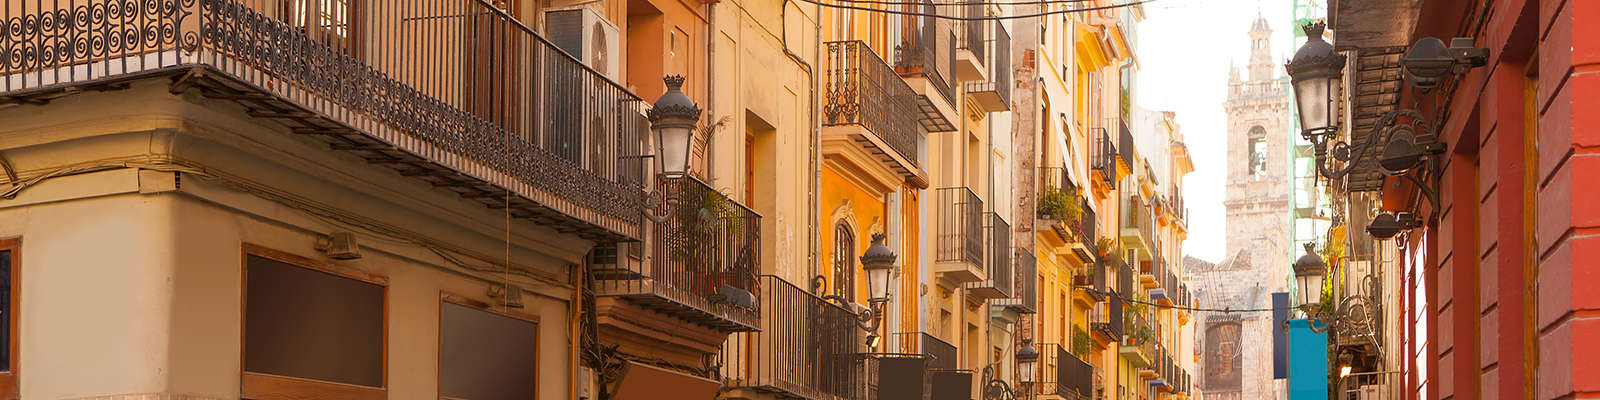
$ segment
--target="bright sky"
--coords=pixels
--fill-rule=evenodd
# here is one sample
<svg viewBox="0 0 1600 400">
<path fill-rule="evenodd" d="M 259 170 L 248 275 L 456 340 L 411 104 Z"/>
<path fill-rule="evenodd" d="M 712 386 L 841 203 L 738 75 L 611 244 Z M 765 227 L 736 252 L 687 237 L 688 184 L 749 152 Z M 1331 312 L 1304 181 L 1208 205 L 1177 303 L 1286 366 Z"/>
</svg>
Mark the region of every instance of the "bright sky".
<svg viewBox="0 0 1600 400">
<path fill-rule="evenodd" d="M 1277 61 L 1291 56 L 1291 0 L 1160 0 L 1144 5 L 1147 19 L 1139 26 L 1137 50 L 1141 69 L 1135 99 L 1144 109 L 1175 111 L 1186 143 L 1193 155 L 1196 171 L 1186 176 L 1183 195 L 1190 209 L 1189 235 L 1184 247 L 1185 254 L 1214 262 L 1222 261 L 1225 251 L 1224 184 L 1226 165 L 1226 117 L 1222 105 L 1225 101 L 1230 60 L 1244 69 L 1249 53 L 1248 31 L 1258 12 L 1266 18 L 1274 32 L 1271 44 Z"/>
</svg>

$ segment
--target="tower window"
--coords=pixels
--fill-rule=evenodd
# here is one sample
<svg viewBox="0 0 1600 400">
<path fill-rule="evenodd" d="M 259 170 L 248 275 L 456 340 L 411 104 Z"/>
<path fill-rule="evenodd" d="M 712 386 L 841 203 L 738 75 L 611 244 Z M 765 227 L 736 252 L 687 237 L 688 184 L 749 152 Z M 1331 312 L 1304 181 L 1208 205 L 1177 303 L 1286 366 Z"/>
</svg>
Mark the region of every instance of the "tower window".
<svg viewBox="0 0 1600 400">
<path fill-rule="evenodd" d="M 1267 144 L 1264 129 L 1258 126 L 1251 129 L 1248 142 L 1249 157 L 1248 174 L 1251 176 L 1265 176 L 1267 171 Z"/>
</svg>

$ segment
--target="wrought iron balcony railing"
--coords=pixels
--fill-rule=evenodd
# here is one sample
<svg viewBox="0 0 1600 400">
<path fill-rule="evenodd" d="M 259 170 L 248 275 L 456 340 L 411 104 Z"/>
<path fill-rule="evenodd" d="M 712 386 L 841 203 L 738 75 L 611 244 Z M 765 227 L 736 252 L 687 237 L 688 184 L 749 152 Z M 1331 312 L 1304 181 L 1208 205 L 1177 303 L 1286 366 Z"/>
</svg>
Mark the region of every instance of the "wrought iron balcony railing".
<svg viewBox="0 0 1600 400">
<path fill-rule="evenodd" d="M 995 300 L 993 304 L 1005 307 L 1021 314 L 1031 314 L 1037 312 L 1038 302 L 1038 274 L 1035 256 L 1030 253 L 1019 248 L 1012 248 L 1013 260 L 1016 270 L 1015 274 L 1016 280 L 1016 293 L 1013 297 Z"/>
<path fill-rule="evenodd" d="M 1154 240 L 1154 222 L 1151 211 L 1137 194 L 1137 189 L 1132 185 L 1124 185 L 1123 194 L 1123 207 L 1121 207 L 1123 236 L 1133 240 L 1124 242 L 1133 247 L 1144 249 L 1148 252 L 1152 251 Z M 1125 182 L 1132 183 L 1131 179 Z"/>
<path fill-rule="evenodd" d="M 957 49 L 965 49 L 980 57 L 984 56 L 988 47 L 993 39 L 987 29 L 992 21 L 980 18 L 987 17 L 986 2 L 970 0 L 962 8 L 963 16 L 969 18 L 979 18 L 961 21 L 958 23 L 963 29 L 962 34 L 958 36 Z"/>
<path fill-rule="evenodd" d="M 764 392 L 779 392 L 791 397 L 815 400 L 851 398 L 851 380 L 839 372 L 845 369 L 845 360 L 838 356 L 858 353 L 863 350 L 865 335 L 858 327 L 855 314 L 776 276 L 762 275 L 760 279 L 761 317 L 760 332 L 735 333 L 722 346 L 722 375 L 724 388 L 747 388 Z"/>
<path fill-rule="evenodd" d="M 505 192 L 512 192 L 510 213 L 602 241 L 639 239 L 643 201 L 641 152 L 646 128 L 639 98 L 483 0 L 440 0 L 423 7 L 401 0 L 374 0 L 362 5 L 360 15 L 319 15 L 312 23 L 281 6 L 226 0 L 174 0 L 152 1 L 81 0 L 48 2 L 6 10 L 5 51 L 0 54 L 0 98 L 39 103 L 84 89 L 124 88 L 129 80 L 173 76 L 172 89 L 240 103 L 251 116 L 276 120 L 294 132 L 325 141 L 335 150 L 348 152 L 492 207 L 506 207 Z"/>
<path fill-rule="evenodd" d="M 973 265 L 982 265 L 984 252 L 983 241 L 983 201 L 967 187 L 946 187 L 937 189 L 935 204 L 938 208 L 938 230 L 936 244 L 936 262 L 963 262 Z"/>
<path fill-rule="evenodd" d="M 946 32 L 941 36 L 938 19 L 930 16 L 941 14 L 932 0 L 921 0 L 922 8 L 921 15 L 904 15 L 902 41 L 896 48 L 896 58 L 894 65 L 899 74 L 906 77 L 918 77 L 927 79 L 947 104 L 954 104 L 954 92 L 951 84 L 955 51 L 955 36 L 953 32 Z"/>
<path fill-rule="evenodd" d="M 1032 394 L 1046 396 L 1060 396 L 1064 398 L 1071 393 L 1063 378 L 1066 371 L 1062 364 L 1065 359 L 1074 358 L 1060 345 L 1056 343 L 1035 343 L 1034 345 L 1040 355 L 1030 389 Z"/>
<path fill-rule="evenodd" d="M 1012 41 L 1010 35 L 999 21 L 966 21 L 968 42 L 972 42 L 971 35 L 976 32 L 983 36 L 987 44 L 975 46 L 969 49 L 984 62 L 983 68 L 988 69 L 988 79 L 965 82 L 964 89 L 970 94 L 977 98 L 978 102 L 985 111 L 996 112 L 1009 110 L 1011 99 L 1011 55 Z"/>
<path fill-rule="evenodd" d="M 1136 149 L 1135 141 L 1128 124 L 1126 117 L 1116 119 L 1114 123 L 1108 126 L 1116 127 L 1119 131 L 1119 136 L 1118 155 L 1122 162 L 1126 165 L 1125 169 L 1132 170 L 1131 166 L 1135 166 L 1142 162 L 1139 154 Z"/>
<path fill-rule="evenodd" d="M 662 221 L 653 225 L 647 243 L 651 256 L 643 260 L 619 256 L 611 260 L 595 260 L 593 267 L 597 295 L 626 297 L 645 305 L 690 321 L 731 332 L 757 330 L 760 322 L 760 292 L 757 277 L 761 270 L 760 215 L 693 177 L 661 179 L 657 187 L 665 196 L 669 211 Z"/>
<path fill-rule="evenodd" d="M 902 158 L 918 166 L 918 147 L 922 137 L 918 130 L 918 116 L 911 110 L 917 110 L 917 95 L 884 60 L 862 41 L 836 41 L 827 43 L 826 102 L 824 109 L 825 125 L 858 125 L 873 133 Z"/>
<path fill-rule="evenodd" d="M 1117 170 L 1117 159 L 1119 153 L 1116 144 L 1111 138 L 1106 129 L 1102 127 L 1088 129 L 1090 133 L 1089 137 L 1090 147 L 1089 157 L 1091 171 L 1104 183 L 1106 188 L 1116 188 L 1116 182 L 1119 177 Z"/>
<path fill-rule="evenodd" d="M 998 299 L 1011 297 L 1015 290 L 1015 267 L 1013 263 L 1013 256 L 1010 224 L 997 213 L 989 212 L 984 214 L 984 241 L 986 250 L 985 279 L 978 282 L 969 282 L 962 284 L 969 296 L 985 299 Z"/>
<path fill-rule="evenodd" d="M 888 348 L 893 352 L 907 354 L 918 354 L 925 355 L 928 360 L 928 368 L 940 370 L 952 370 L 959 369 L 959 355 L 957 347 L 931 334 L 924 332 L 902 332 L 890 334 L 888 338 Z"/>
<path fill-rule="evenodd" d="M 1093 333 L 1100 334 L 1103 342 L 1112 342 L 1120 340 L 1124 336 L 1123 315 L 1123 302 L 1115 297 L 1111 297 L 1107 302 L 1095 304 L 1090 316 L 1090 326 Z"/>
<path fill-rule="evenodd" d="M 936 369 L 930 367 L 931 359 L 924 354 L 890 353 L 856 353 L 842 356 L 845 361 L 845 368 L 839 372 L 850 387 L 850 395 L 842 398 L 847 399 L 913 399 L 932 400 L 933 373 Z"/>
</svg>

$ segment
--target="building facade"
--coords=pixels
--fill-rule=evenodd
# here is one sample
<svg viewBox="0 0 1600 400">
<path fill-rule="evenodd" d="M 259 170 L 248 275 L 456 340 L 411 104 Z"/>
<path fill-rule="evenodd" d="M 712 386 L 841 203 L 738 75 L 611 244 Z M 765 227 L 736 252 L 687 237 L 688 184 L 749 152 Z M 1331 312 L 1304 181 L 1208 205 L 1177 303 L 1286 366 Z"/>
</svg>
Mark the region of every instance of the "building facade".
<svg viewBox="0 0 1600 400">
<path fill-rule="evenodd" d="M 1445 146 L 1436 159 L 1403 173 L 1414 179 L 1399 180 L 1374 165 L 1355 164 L 1350 174 L 1325 181 L 1348 226 L 1330 228 L 1326 242 L 1330 267 L 1344 265 L 1355 281 L 1335 279 L 1330 288 L 1338 298 L 1354 297 L 1381 310 L 1353 320 L 1372 324 L 1373 329 L 1333 330 L 1334 358 L 1353 372 L 1329 378 L 1338 396 L 1351 399 L 1366 393 L 1405 399 L 1582 398 L 1594 391 L 1593 367 L 1582 361 L 1593 352 L 1586 317 L 1594 308 L 1589 290 L 1592 241 L 1584 233 L 1595 227 L 1593 191 L 1582 186 L 1594 181 L 1592 121 L 1581 116 L 1595 98 L 1590 71 L 1597 62 L 1592 23 L 1600 12 L 1593 2 L 1564 1 L 1476 3 L 1392 1 L 1340 1 L 1329 6 L 1326 18 L 1332 48 L 1346 57 L 1336 138 L 1358 144 L 1397 125 L 1390 112 L 1416 112 L 1430 122 L 1421 132 Z M 1436 88 L 1423 92 L 1427 82 L 1402 74 L 1412 50 L 1427 37 L 1441 38 L 1462 55 Z M 1391 224 L 1398 212 L 1415 216 L 1416 224 Z"/>
<path fill-rule="evenodd" d="M 82 0 L 62 2 L 7 1 L 0 81 L 0 180 L 0 275 L 10 288 L 0 314 L 9 344 L 0 365 L 0 398 L 159 398 L 980 399 L 997 386 L 1039 399 L 1187 399 L 1191 387 L 1188 297 L 1180 253 L 1188 227 L 1180 187 L 1193 166 L 1173 114 L 1136 110 L 1134 36 L 1143 10 L 1102 1 L 1045 5 L 869 5 L 769 1 L 203 0 L 132 2 Z M 650 128 L 664 113 L 698 111 L 682 176 L 665 174 L 670 152 Z M 885 298 L 875 298 L 861 255 L 877 243 L 896 253 Z M 1043 354 L 1035 375 L 1020 375 L 1015 353 L 1027 344 Z M 695 109 L 653 108 L 653 101 L 682 93 Z M 1043 11 L 1066 18 L 950 20 Z"/>
</svg>

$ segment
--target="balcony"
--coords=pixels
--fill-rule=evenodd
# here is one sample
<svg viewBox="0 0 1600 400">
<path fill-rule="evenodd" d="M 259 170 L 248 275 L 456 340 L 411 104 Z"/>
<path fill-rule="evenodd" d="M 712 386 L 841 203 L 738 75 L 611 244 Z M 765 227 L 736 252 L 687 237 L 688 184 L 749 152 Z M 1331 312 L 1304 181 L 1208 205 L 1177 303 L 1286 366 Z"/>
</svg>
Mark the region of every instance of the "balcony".
<svg viewBox="0 0 1600 400">
<path fill-rule="evenodd" d="M 1107 298 L 1107 277 L 1109 273 L 1105 267 L 1105 261 L 1097 261 L 1084 267 L 1073 279 L 1074 290 L 1073 295 L 1074 300 L 1085 306 L 1092 306 L 1103 301 Z M 1080 288 L 1089 290 L 1082 290 Z"/>
<path fill-rule="evenodd" d="M 1121 118 L 1115 118 L 1108 122 L 1108 126 L 1118 129 L 1118 155 L 1119 167 L 1123 171 L 1132 171 L 1134 166 L 1140 163 L 1140 156 L 1136 149 L 1135 141 L 1128 124 L 1127 118 L 1125 116 Z M 1129 172 L 1123 172 L 1124 175 Z"/>
<path fill-rule="evenodd" d="M 1123 243 L 1127 248 L 1140 250 L 1146 258 L 1150 257 L 1155 240 L 1154 231 L 1154 224 L 1150 208 L 1146 204 L 1136 193 L 1137 188 L 1125 183 L 1123 191 L 1123 205 L 1121 209 L 1121 219 Z"/>
<path fill-rule="evenodd" d="M 855 353 L 839 356 L 843 361 L 844 367 L 836 372 L 850 389 L 850 395 L 841 397 L 842 399 L 881 400 L 914 399 L 931 399 L 933 391 L 933 370 L 929 367 L 930 359 L 922 354 L 892 353 Z"/>
<path fill-rule="evenodd" d="M 697 179 L 686 177 L 660 180 L 658 189 L 665 195 L 670 212 L 660 223 L 653 224 L 651 237 L 645 243 L 651 254 L 644 258 L 597 251 L 592 258 L 592 268 L 597 296 L 626 298 L 643 307 L 723 331 L 732 332 L 758 330 L 760 322 L 760 292 L 756 274 L 761 270 L 760 215 L 729 198 Z"/>
<path fill-rule="evenodd" d="M 918 116 L 906 111 L 917 109 L 917 95 L 882 58 L 862 41 L 836 41 L 827 43 L 826 102 L 823 109 L 824 119 L 823 139 L 829 157 L 885 166 L 919 188 L 926 187 L 926 178 L 920 167 L 919 152 L 924 138 L 918 130 Z"/>
<path fill-rule="evenodd" d="M 977 300 L 1001 299 L 1011 297 L 1015 290 L 1015 272 L 1014 268 L 1011 235 L 1011 226 L 997 213 L 990 212 L 984 214 L 985 223 L 984 236 L 987 251 L 985 277 L 984 281 L 964 283 L 964 287 L 968 296 Z"/>
<path fill-rule="evenodd" d="M 1120 341 L 1124 336 L 1123 311 L 1122 301 L 1114 299 L 1103 303 L 1096 303 L 1090 315 L 1090 321 L 1091 335 L 1101 347 Z"/>
<path fill-rule="evenodd" d="M 925 397 L 933 400 L 956 399 L 968 399 L 974 385 L 973 370 L 959 368 L 959 352 L 957 347 L 926 332 L 902 332 L 890 334 L 888 338 L 888 347 L 893 353 L 920 355 L 926 362 L 927 374 L 930 380 L 931 396 Z"/>
<path fill-rule="evenodd" d="M 1093 398 L 1093 384 L 1095 373 L 1095 367 L 1074 355 L 1058 344 L 1052 343 L 1035 344 L 1040 353 L 1040 358 L 1034 382 L 1031 386 L 1031 393 L 1046 398 L 1055 398 L 1073 400 L 1087 400 Z"/>
<path fill-rule="evenodd" d="M 817 400 L 852 398 L 853 388 L 848 377 L 837 372 L 845 369 L 844 360 L 837 356 L 859 353 L 862 349 L 866 334 L 858 328 L 855 313 L 822 299 L 783 279 L 769 274 L 760 277 L 761 318 L 760 332 L 735 333 L 722 345 L 721 372 L 724 388 L 730 390 L 748 390 L 764 393 L 778 393 L 779 397 Z"/>
<path fill-rule="evenodd" d="M 978 57 L 987 61 L 987 65 L 990 69 L 987 74 L 982 74 L 973 79 L 965 79 L 964 88 L 970 98 L 974 101 L 979 111 L 992 113 L 1010 110 L 1011 92 L 1011 68 L 1010 61 L 1011 38 L 1000 21 L 966 21 L 970 35 L 973 27 L 990 37 L 992 42 L 987 45 L 961 51 L 965 53 L 976 50 Z M 983 65 L 975 65 L 974 68 L 981 68 Z"/>
<path fill-rule="evenodd" d="M 963 82 L 987 80 L 989 69 L 985 66 L 992 65 L 989 50 L 1002 47 L 993 42 L 994 38 L 991 27 L 996 21 L 980 19 L 988 16 L 987 4 L 980 1 L 969 1 L 961 7 L 962 17 L 977 19 L 954 22 L 961 29 L 957 34 L 955 65 L 954 69 L 957 80 Z"/>
<path fill-rule="evenodd" d="M 894 68 L 917 95 L 917 108 L 896 109 L 896 111 L 918 110 L 920 114 L 918 121 L 927 132 L 948 132 L 957 130 L 954 123 L 958 121 L 955 111 L 955 95 L 952 84 L 956 40 L 953 32 L 939 29 L 938 18 L 919 15 L 902 15 L 902 40 L 895 50 Z M 938 15 L 939 11 L 932 0 L 921 0 L 921 14 Z"/>
<path fill-rule="evenodd" d="M 993 304 L 1020 314 L 1031 314 L 1036 313 L 1038 305 L 1038 274 L 1035 256 L 1028 252 L 1013 247 L 1013 263 L 1016 268 L 1016 293 L 1014 297 L 994 300 Z"/>
<path fill-rule="evenodd" d="M 57 2 L 15 10 L 7 17 L 18 23 L 3 33 L 8 49 L 0 75 L 0 97 L 10 102 L 40 104 L 87 90 L 115 90 L 131 87 L 131 81 L 164 79 L 172 93 L 188 93 L 239 104 L 247 115 L 284 126 L 287 133 L 327 143 L 329 147 L 489 207 L 508 208 L 509 214 L 603 243 L 640 239 L 643 201 L 641 152 L 647 126 L 641 111 L 646 106 L 637 96 L 573 58 L 521 23 L 480 0 L 441 0 L 432 8 L 395 0 L 375 0 L 369 22 L 354 26 L 314 26 L 275 19 L 278 9 L 262 10 L 232 0 L 194 0 L 175 2 L 84 0 L 64 8 Z M 441 12 L 472 17 L 437 17 Z"/>
<path fill-rule="evenodd" d="M 937 189 L 935 202 L 938 231 L 935 242 L 935 259 L 934 272 L 942 279 L 956 284 L 983 281 L 984 277 L 983 202 L 967 187 L 947 187 Z"/>
<path fill-rule="evenodd" d="M 888 348 L 893 352 L 907 354 L 919 354 L 928 359 L 928 368 L 939 370 L 954 370 L 959 368 L 959 355 L 957 347 L 931 334 L 924 332 L 900 332 L 890 334 L 887 341 Z"/>
<path fill-rule="evenodd" d="M 1155 355 L 1155 333 L 1141 313 L 1129 313 L 1123 318 L 1124 328 L 1127 333 L 1119 347 L 1120 353 L 1124 359 L 1134 366 L 1142 368 L 1151 366 Z"/>
<path fill-rule="evenodd" d="M 1119 153 L 1116 142 L 1112 140 L 1106 129 L 1102 127 L 1089 128 L 1090 153 L 1088 154 L 1092 176 L 1091 180 L 1096 187 L 1103 192 L 1116 188 L 1116 183 L 1127 173 L 1125 165 L 1118 162 Z"/>
</svg>

